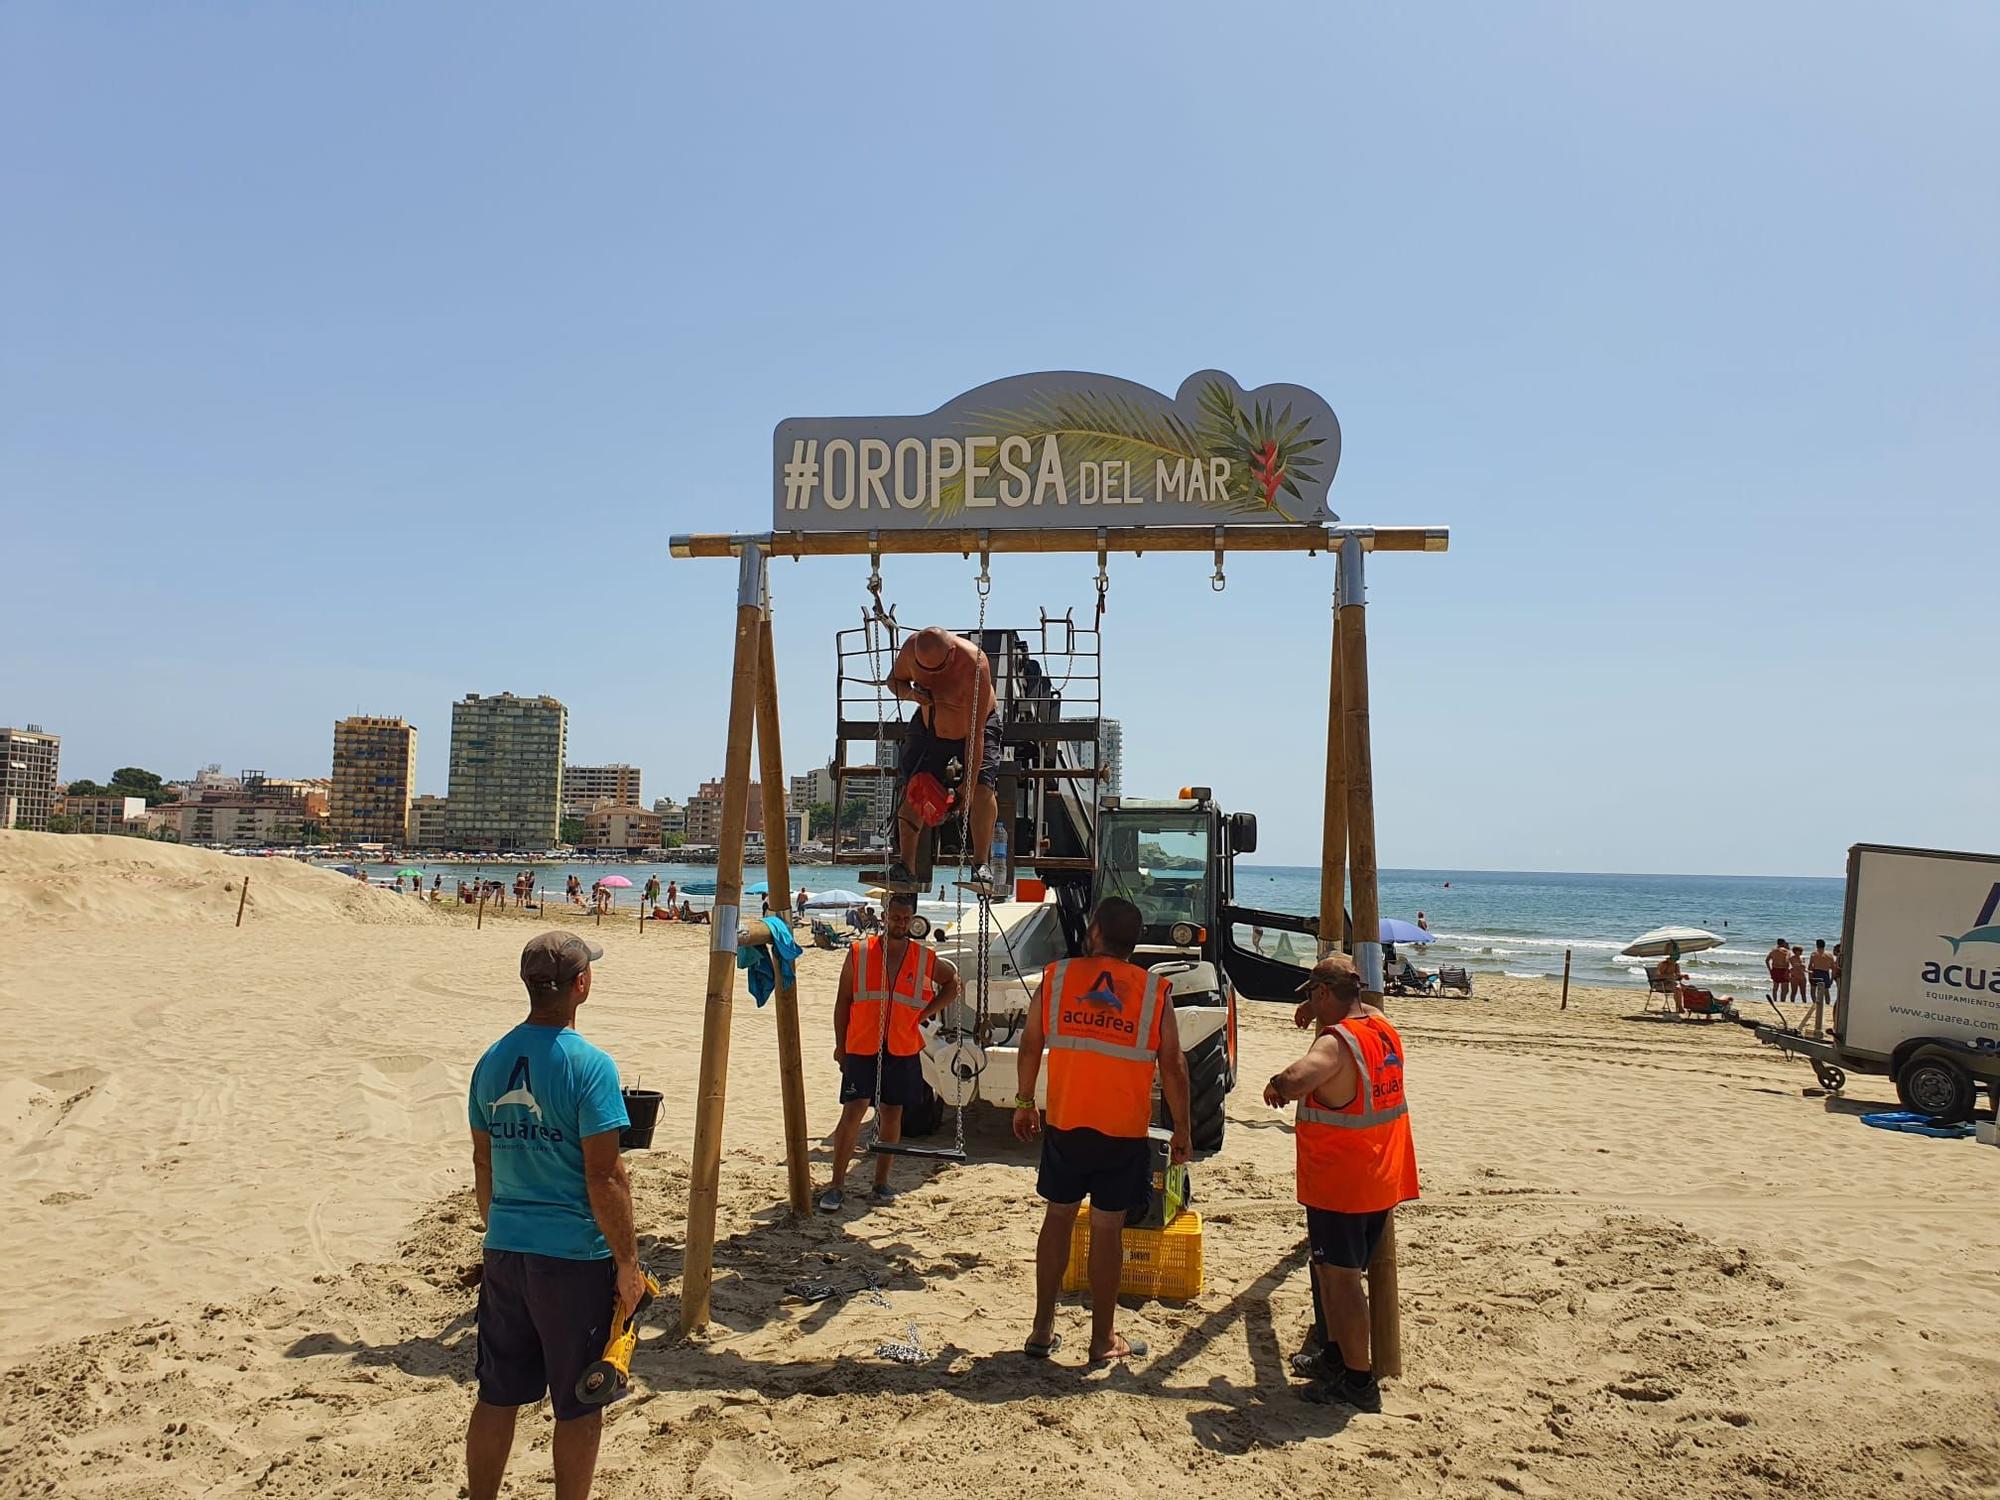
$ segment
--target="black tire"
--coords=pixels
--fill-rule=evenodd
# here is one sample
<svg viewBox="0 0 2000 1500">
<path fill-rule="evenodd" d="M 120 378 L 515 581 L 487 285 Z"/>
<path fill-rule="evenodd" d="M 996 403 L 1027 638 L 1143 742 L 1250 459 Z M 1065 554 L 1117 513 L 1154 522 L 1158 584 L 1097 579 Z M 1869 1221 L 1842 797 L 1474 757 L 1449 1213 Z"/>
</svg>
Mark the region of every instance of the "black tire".
<svg viewBox="0 0 2000 1500">
<path fill-rule="evenodd" d="M 1196 1045 L 1188 1054 L 1191 1089 L 1191 1134 L 1193 1150 L 1203 1153 L 1217 1152 L 1222 1148 L 1226 1122 L 1225 1104 L 1228 1087 L 1225 1036 L 1220 1032 Z"/>
<path fill-rule="evenodd" d="M 1975 1085 L 1970 1074 L 1950 1056 L 1939 1052 L 1919 1051 L 1908 1059 L 1898 1071 L 1895 1080 L 1898 1097 L 1907 1109 L 1944 1123 L 1954 1123 L 1969 1119 L 1976 1101 Z"/>
</svg>

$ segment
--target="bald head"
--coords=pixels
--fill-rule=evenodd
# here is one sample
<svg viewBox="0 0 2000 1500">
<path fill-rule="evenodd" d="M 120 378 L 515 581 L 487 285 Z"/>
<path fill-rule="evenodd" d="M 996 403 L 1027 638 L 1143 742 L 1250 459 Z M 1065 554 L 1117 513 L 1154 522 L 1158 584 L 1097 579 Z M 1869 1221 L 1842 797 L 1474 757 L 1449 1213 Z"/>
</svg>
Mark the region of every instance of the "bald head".
<svg viewBox="0 0 2000 1500">
<path fill-rule="evenodd" d="M 929 626 L 920 630 L 912 637 L 911 647 L 918 664 L 927 670 L 938 670 L 946 664 L 951 655 L 953 638 L 951 633 L 939 626 Z"/>
</svg>

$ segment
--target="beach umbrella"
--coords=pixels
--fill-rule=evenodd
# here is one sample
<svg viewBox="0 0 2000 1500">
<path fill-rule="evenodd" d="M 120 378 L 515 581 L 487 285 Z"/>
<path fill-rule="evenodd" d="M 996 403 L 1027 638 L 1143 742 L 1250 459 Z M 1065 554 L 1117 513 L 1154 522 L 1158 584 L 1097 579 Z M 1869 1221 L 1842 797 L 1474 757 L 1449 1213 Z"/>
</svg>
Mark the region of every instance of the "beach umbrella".
<svg viewBox="0 0 2000 1500">
<path fill-rule="evenodd" d="M 632 882 L 625 877 L 613 874 L 602 878 L 598 883 L 604 887 L 629 888 Z"/>
<path fill-rule="evenodd" d="M 758 881 L 744 888 L 744 894 L 768 895 L 768 881 Z"/>
<path fill-rule="evenodd" d="M 842 908 L 870 904 L 867 897 L 858 892 L 843 888 L 832 888 L 812 895 L 806 904 L 808 909 L 821 908 Z"/>
<path fill-rule="evenodd" d="M 414 868 L 404 868 L 396 871 L 397 877 L 422 879 L 422 872 Z"/>
<path fill-rule="evenodd" d="M 1399 943 L 1415 945 L 1430 943 L 1435 940 L 1434 934 L 1407 921 L 1391 918 L 1381 918 L 1380 923 L 1380 941 L 1384 943 Z"/>
<path fill-rule="evenodd" d="M 1725 939 L 1709 931 L 1688 927 L 1668 926 L 1652 930 L 1635 939 L 1621 951 L 1621 956 L 1637 958 L 1664 958 L 1677 945 L 1681 953 L 1686 954 L 1723 946 Z"/>
</svg>

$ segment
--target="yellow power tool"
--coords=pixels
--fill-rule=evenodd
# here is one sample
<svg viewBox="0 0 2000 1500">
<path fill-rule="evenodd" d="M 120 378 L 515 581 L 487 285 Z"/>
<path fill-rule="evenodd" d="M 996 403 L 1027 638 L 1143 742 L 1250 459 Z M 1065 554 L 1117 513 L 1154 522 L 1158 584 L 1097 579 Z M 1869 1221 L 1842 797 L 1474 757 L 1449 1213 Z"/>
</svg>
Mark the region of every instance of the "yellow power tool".
<svg viewBox="0 0 2000 1500">
<path fill-rule="evenodd" d="M 638 1341 L 637 1321 L 661 1290 L 661 1286 L 649 1271 L 642 1268 L 643 1290 L 639 1301 L 622 1326 L 617 1326 L 617 1303 L 614 1295 L 612 1310 L 613 1327 L 600 1358 L 588 1366 L 577 1381 L 576 1399 L 591 1405 L 607 1404 L 625 1391 L 629 1383 L 630 1364 Z"/>
</svg>

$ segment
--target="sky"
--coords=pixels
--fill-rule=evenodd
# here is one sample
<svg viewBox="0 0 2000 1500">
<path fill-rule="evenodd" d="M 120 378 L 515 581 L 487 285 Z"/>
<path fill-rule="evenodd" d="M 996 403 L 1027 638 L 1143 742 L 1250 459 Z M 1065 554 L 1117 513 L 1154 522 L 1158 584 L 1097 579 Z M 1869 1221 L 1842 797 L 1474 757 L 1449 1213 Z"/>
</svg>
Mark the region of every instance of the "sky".
<svg viewBox="0 0 2000 1500">
<path fill-rule="evenodd" d="M 924 412 L 991 378 L 1042 369 L 1101 371 L 1171 391 L 1198 368 L 1312 387 L 1339 413 L 1345 447 L 1329 501 L 1351 523 L 1450 525 L 1450 553 L 1371 559 L 1369 617 L 1378 844 L 1386 867 L 1836 874 L 1852 841 L 2000 849 L 2000 697 L 1992 689 L 2000 392 L 2000 12 L 1985 3 L 1716 5 L 928 4 L 854 6 L 13 4 L 0 12 L 0 721 L 62 733 L 64 774 L 102 778 L 118 765 L 327 775 L 336 717 L 398 713 L 419 726 L 418 789 L 445 792 L 450 702 L 468 692 L 553 693 L 569 706 L 571 760 L 640 764 L 648 797 L 686 794 L 723 764 L 734 567 L 668 558 L 668 535 L 768 525 L 770 430 L 783 417 Z M 1128 793 L 1201 782 L 1262 819 L 1261 861 L 1317 861 L 1332 567 L 1324 557 L 1232 557 L 1219 594 L 1206 556 L 1114 558 L 1105 633 L 1106 712 L 1124 720 Z M 788 765 L 803 769 L 832 750 L 833 631 L 858 622 L 865 560 L 781 562 L 771 580 Z M 1091 608 L 1091 558 L 996 559 L 990 623 Z M 972 620 L 974 562 L 889 558 L 888 590 L 905 622 Z"/>
</svg>

